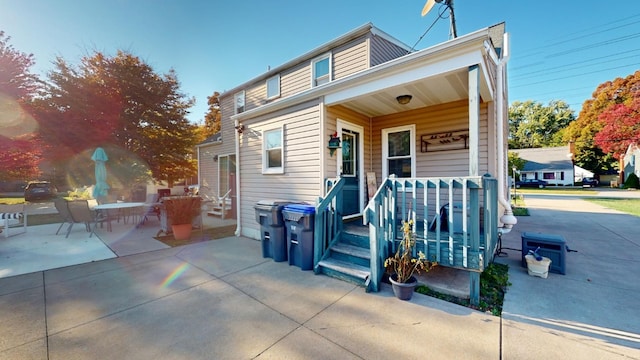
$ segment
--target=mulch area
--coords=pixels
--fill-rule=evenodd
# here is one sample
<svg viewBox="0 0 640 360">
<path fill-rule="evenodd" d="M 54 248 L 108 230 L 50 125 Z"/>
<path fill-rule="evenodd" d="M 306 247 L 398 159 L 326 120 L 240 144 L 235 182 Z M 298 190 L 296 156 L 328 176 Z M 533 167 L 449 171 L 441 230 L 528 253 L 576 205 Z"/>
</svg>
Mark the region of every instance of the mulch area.
<svg viewBox="0 0 640 360">
<path fill-rule="evenodd" d="M 171 247 L 181 246 L 191 244 L 222 238 L 234 236 L 236 225 L 230 225 L 228 226 L 212 228 L 205 229 L 202 233 L 198 230 L 193 230 L 190 238 L 186 240 L 177 240 L 171 235 L 154 237 L 158 240 L 162 242 Z"/>
</svg>

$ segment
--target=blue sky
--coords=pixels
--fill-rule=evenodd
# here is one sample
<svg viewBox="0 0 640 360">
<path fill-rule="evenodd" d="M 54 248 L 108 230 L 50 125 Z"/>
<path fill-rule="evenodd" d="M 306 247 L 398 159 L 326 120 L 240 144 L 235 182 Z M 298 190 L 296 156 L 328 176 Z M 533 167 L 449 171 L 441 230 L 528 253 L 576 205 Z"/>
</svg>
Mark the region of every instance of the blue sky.
<svg viewBox="0 0 640 360">
<path fill-rule="evenodd" d="M 34 54 L 37 63 L 33 71 L 42 75 L 52 69 L 52 62 L 58 55 L 73 63 L 96 50 L 112 55 L 119 49 L 128 51 L 141 58 L 161 74 L 175 68 L 184 93 L 196 98 L 197 105 L 191 109 L 190 120 L 197 122 L 202 120 L 207 109 L 206 98 L 215 91 L 223 92 L 293 58 L 303 54 L 359 26 L 369 22 L 410 46 L 415 44 L 437 17 L 439 4 L 424 18 L 420 13 L 426 0 L 326 0 L 322 2 L 274 0 L 270 1 L 164 0 L 0 0 L 0 29 L 12 38 L 9 43 L 22 52 Z M 629 75 L 640 69 L 640 3 L 636 0 L 620 0 L 613 2 L 584 0 L 580 1 L 454 0 L 458 34 L 462 35 L 504 21 L 511 36 L 511 60 L 509 64 L 509 102 L 531 99 L 545 104 L 554 99 L 566 101 L 577 114 L 584 102 L 601 82 Z M 449 33 L 448 19 L 438 21 L 415 47 L 421 49 L 447 40 Z"/>
</svg>

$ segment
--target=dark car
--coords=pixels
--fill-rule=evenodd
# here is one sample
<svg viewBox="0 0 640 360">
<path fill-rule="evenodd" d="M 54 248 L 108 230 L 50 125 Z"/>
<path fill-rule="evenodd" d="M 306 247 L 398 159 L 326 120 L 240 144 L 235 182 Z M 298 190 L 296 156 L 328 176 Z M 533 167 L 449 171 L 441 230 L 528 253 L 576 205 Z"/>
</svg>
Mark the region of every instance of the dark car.
<svg viewBox="0 0 640 360">
<path fill-rule="evenodd" d="M 582 179 L 582 186 L 585 187 L 596 187 L 599 185 L 599 181 L 595 178 L 591 177 L 586 177 Z"/>
<path fill-rule="evenodd" d="M 57 189 L 54 185 L 47 181 L 33 181 L 28 183 L 24 191 L 25 201 L 44 200 L 51 199 L 57 196 Z"/>
<path fill-rule="evenodd" d="M 546 187 L 548 183 L 547 182 L 543 180 L 533 179 L 523 179 L 525 180 L 517 181 L 516 184 L 516 188 L 526 187 L 537 188 L 541 188 L 541 189 Z"/>
</svg>

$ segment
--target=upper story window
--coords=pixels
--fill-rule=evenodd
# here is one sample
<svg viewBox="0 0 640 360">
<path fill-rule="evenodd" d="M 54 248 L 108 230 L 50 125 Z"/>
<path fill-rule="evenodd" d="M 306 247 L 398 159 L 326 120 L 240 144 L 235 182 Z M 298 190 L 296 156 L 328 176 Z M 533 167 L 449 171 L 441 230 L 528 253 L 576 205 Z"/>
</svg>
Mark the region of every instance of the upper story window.
<svg viewBox="0 0 640 360">
<path fill-rule="evenodd" d="M 279 74 L 277 75 L 272 77 L 268 79 L 267 79 L 266 83 L 267 91 L 267 99 L 270 99 L 275 98 L 280 96 L 280 76 Z"/>
<path fill-rule="evenodd" d="M 235 110 L 235 114 L 237 114 L 241 113 L 245 111 L 245 91 L 240 91 L 234 95 Z"/>
<path fill-rule="evenodd" d="M 263 171 L 264 174 L 280 174 L 284 173 L 283 132 L 283 127 L 263 131 L 263 157 L 262 155 Z"/>
<path fill-rule="evenodd" d="M 312 61 L 312 85 L 313 87 L 321 85 L 327 83 L 331 81 L 331 54 L 326 54 Z"/>
</svg>

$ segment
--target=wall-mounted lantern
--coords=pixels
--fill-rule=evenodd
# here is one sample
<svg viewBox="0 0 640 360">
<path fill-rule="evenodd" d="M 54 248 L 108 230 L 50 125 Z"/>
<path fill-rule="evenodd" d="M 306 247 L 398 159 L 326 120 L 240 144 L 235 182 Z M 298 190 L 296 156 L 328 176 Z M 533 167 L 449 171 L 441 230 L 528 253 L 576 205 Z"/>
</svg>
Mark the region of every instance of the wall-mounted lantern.
<svg viewBox="0 0 640 360">
<path fill-rule="evenodd" d="M 326 147 L 330 150 L 330 154 L 331 158 L 334 154 L 335 150 L 340 148 L 340 139 L 337 132 L 334 132 L 334 134 L 329 136 L 328 146 Z"/>
</svg>

